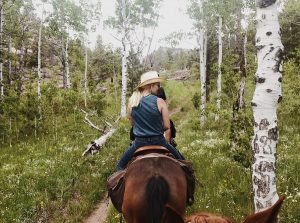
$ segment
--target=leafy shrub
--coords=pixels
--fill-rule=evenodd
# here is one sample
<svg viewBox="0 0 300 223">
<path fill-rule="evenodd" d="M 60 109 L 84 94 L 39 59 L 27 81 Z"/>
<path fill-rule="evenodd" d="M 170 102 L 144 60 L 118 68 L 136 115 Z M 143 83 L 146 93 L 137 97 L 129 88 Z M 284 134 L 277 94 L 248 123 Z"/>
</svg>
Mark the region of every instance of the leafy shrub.
<svg viewBox="0 0 300 223">
<path fill-rule="evenodd" d="M 192 100 L 194 107 L 194 108 L 199 109 L 200 105 L 200 93 L 198 92 L 196 92 L 193 97 Z"/>
</svg>

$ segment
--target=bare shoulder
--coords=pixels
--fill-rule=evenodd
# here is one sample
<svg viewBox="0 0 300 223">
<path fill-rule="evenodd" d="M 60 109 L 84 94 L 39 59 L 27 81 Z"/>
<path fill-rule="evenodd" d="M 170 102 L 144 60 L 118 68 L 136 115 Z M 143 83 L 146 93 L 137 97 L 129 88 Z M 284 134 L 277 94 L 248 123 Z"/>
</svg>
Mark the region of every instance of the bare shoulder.
<svg viewBox="0 0 300 223">
<path fill-rule="evenodd" d="M 157 98 L 157 105 L 160 112 L 162 112 L 162 110 L 166 110 L 167 109 L 167 105 L 165 101 L 163 99 L 159 98 Z"/>
<path fill-rule="evenodd" d="M 163 99 L 159 98 L 157 98 L 157 103 L 160 104 L 166 104 L 166 103 Z"/>
</svg>

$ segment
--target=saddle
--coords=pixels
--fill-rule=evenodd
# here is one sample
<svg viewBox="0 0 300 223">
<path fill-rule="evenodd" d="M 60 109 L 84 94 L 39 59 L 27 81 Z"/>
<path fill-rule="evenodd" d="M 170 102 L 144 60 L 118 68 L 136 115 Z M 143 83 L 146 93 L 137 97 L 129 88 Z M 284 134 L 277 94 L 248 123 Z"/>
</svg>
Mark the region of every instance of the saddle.
<svg viewBox="0 0 300 223">
<path fill-rule="evenodd" d="M 136 157 L 152 153 L 155 154 L 162 154 L 167 155 L 171 154 L 169 150 L 166 148 L 162 146 L 156 145 L 149 145 L 151 146 L 146 146 L 138 148 L 135 152 L 133 156 L 134 157 Z"/>
<path fill-rule="evenodd" d="M 111 199 L 112 203 L 119 213 L 122 213 L 122 207 L 123 199 L 125 188 L 125 177 L 126 171 L 128 167 L 132 163 L 138 160 L 148 157 L 159 157 L 161 156 L 168 157 L 179 164 L 184 172 L 186 177 L 187 183 L 187 198 L 186 205 L 189 206 L 193 204 L 194 200 L 195 182 L 195 178 L 194 171 L 190 162 L 185 160 L 178 160 L 174 159 L 168 149 L 162 146 L 152 145 L 154 146 L 147 146 L 141 147 L 136 150 L 132 159 L 129 163 L 126 169 L 118 171 L 114 173 L 108 178 L 107 183 L 108 195 Z"/>
</svg>

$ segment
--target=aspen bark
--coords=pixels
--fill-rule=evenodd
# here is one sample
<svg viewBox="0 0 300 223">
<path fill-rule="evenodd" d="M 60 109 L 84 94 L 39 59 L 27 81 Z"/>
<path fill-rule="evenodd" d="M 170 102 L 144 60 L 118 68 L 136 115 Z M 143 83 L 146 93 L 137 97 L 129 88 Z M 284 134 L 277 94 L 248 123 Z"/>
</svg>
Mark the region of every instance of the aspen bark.
<svg viewBox="0 0 300 223">
<path fill-rule="evenodd" d="M 65 41 L 64 37 L 63 36 L 62 39 L 62 56 L 63 74 L 63 86 L 65 89 L 69 89 L 71 85 L 70 84 L 69 68 L 68 55 L 68 36 Z"/>
<path fill-rule="evenodd" d="M 69 44 L 69 40 L 67 36 L 66 40 L 65 55 L 65 66 L 66 72 L 65 70 L 66 78 L 66 87 L 68 90 L 71 86 L 70 76 L 69 67 L 69 57 L 68 52 Z"/>
<path fill-rule="evenodd" d="M 200 124 L 203 125 L 205 121 L 205 117 L 206 97 L 206 60 L 207 40 L 207 35 L 205 30 L 203 18 L 201 18 L 199 30 L 199 52 L 200 62 L 199 60 L 200 68 L 200 83 L 201 81 L 200 94 L 201 99 L 200 106 Z M 201 15 L 203 12 L 203 2 L 202 0 L 198 0 L 199 8 Z"/>
<path fill-rule="evenodd" d="M 237 20 L 238 18 L 237 25 L 237 36 L 236 34 L 237 49 L 239 56 L 239 68 L 240 78 L 241 78 L 237 96 L 237 99 L 234 110 L 236 110 L 232 112 L 240 111 L 239 110 L 246 107 L 245 106 L 244 98 L 245 90 L 246 72 L 245 65 L 244 44 L 244 37 L 242 29 L 242 7 L 239 7 L 237 10 Z"/>
<path fill-rule="evenodd" d="M 24 74 L 25 60 L 24 61 L 25 53 L 25 44 L 24 40 L 25 36 L 25 32 L 24 28 L 22 28 L 21 35 L 21 43 L 20 54 L 19 71 L 18 78 L 17 82 L 18 94 L 21 94 L 23 89 L 23 78 Z"/>
<path fill-rule="evenodd" d="M 221 89 L 222 77 L 222 73 L 221 69 L 222 63 L 222 52 L 223 48 L 222 35 L 222 18 L 223 17 L 219 16 L 219 20 L 218 35 L 219 47 L 218 64 L 218 71 L 217 88 L 217 113 L 215 117 L 215 120 L 218 120 L 219 118 L 219 114 L 221 107 L 221 93 L 222 87 Z"/>
<path fill-rule="evenodd" d="M 42 29 L 42 20 L 39 28 L 38 46 L 38 61 L 37 78 L 37 93 L 39 100 L 41 96 L 41 76 L 42 78 L 41 69 L 41 45 Z"/>
<path fill-rule="evenodd" d="M 255 75 L 256 86 L 252 102 L 254 121 L 254 134 L 252 144 L 253 155 L 252 176 L 252 183 L 254 195 L 255 212 L 259 212 L 269 207 L 279 199 L 276 187 L 276 177 L 275 173 L 276 167 L 276 148 L 279 136 L 279 133 L 277 125 L 278 121 L 276 112 L 278 103 L 282 100 L 281 92 L 282 72 L 283 46 L 281 42 L 281 34 L 278 19 L 277 4 L 277 0 L 256 0 L 256 7 L 257 12 L 256 17 L 256 43 L 258 63 L 257 71 Z"/>
<path fill-rule="evenodd" d="M 7 56 L 7 84 L 9 84 L 10 85 L 12 80 L 11 77 L 12 70 L 11 65 L 11 51 L 12 39 L 10 34 L 9 33 L 8 40 Z"/>
<path fill-rule="evenodd" d="M 3 35 L 3 19 L 4 21 L 3 14 L 3 2 L 4 1 L 0 0 L 0 8 L 1 6 L 0 13 L 0 97 L 2 97 L 4 96 L 4 92 L 3 75 L 3 49 L 2 45 Z"/>
<path fill-rule="evenodd" d="M 122 74 L 122 82 L 121 101 L 121 111 L 120 115 L 122 118 L 126 117 L 126 104 L 127 84 L 128 75 L 127 70 L 127 61 L 128 53 L 127 34 L 128 24 L 126 13 L 126 4 L 125 0 L 122 0 L 122 7 L 121 12 L 123 20 L 122 29 Z"/>
<path fill-rule="evenodd" d="M 87 106 L 87 96 L 88 92 L 87 79 L 87 74 L 88 58 L 88 48 L 86 45 L 85 54 L 85 65 L 84 80 L 84 103 L 86 109 Z"/>
</svg>

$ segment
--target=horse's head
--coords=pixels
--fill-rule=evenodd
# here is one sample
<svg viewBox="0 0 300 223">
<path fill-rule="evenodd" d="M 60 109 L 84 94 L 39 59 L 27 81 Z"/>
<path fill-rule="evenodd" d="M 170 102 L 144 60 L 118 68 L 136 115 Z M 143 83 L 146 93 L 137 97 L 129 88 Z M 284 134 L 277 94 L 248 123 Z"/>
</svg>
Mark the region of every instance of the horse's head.
<svg viewBox="0 0 300 223">
<path fill-rule="evenodd" d="M 267 209 L 264 211 L 248 216 L 243 223 L 275 223 L 282 204 L 285 196 L 281 196 L 277 202 L 271 207 Z M 228 218 L 206 213 L 198 213 L 200 214 L 195 214 L 185 218 L 185 223 L 232 223 L 234 222 L 228 219 Z"/>
<path fill-rule="evenodd" d="M 191 216 L 187 217 L 186 216 L 185 223 L 232 223 L 232 221 L 225 217 L 221 217 L 221 216 L 214 215 L 207 213 L 202 213 L 198 214 L 195 214 Z"/>
<path fill-rule="evenodd" d="M 258 223 L 256 222 L 263 223 L 272 223 L 276 222 L 277 217 L 284 199 L 286 198 L 283 196 L 281 196 L 277 202 L 271 207 L 261 212 L 248 216 L 244 222 L 245 223 Z"/>
</svg>

